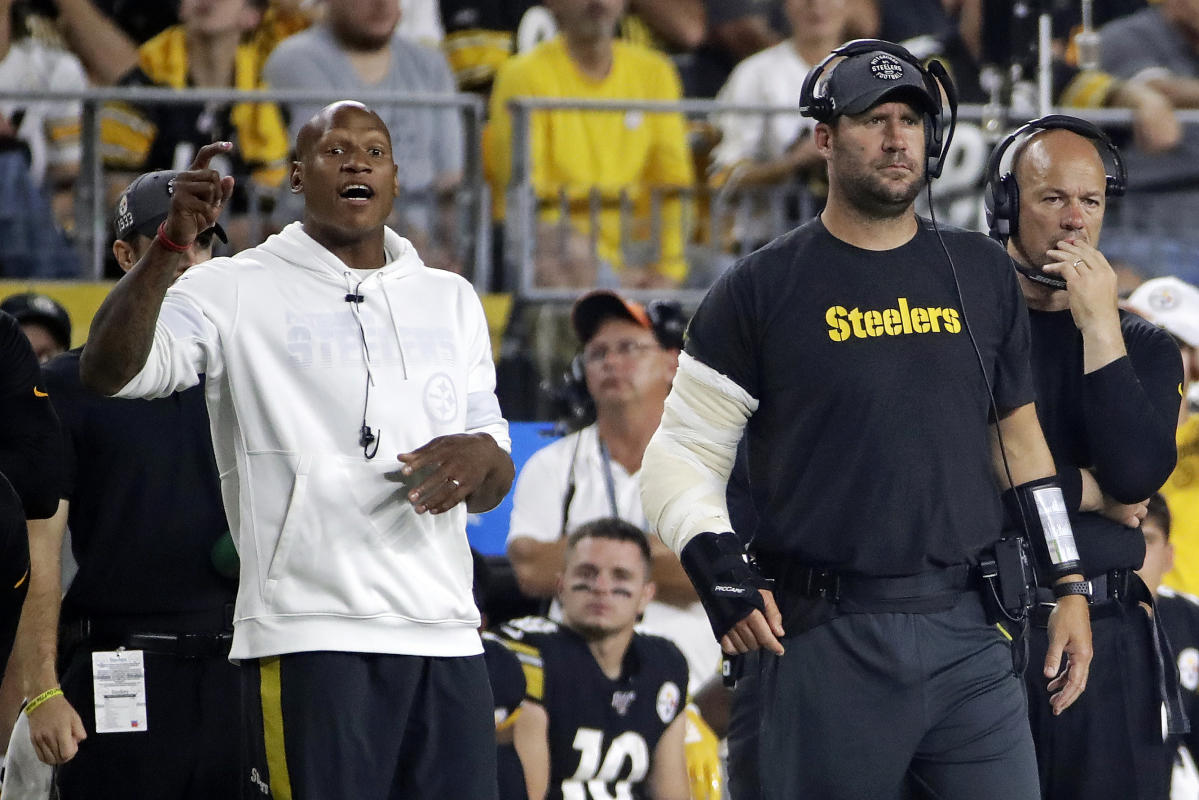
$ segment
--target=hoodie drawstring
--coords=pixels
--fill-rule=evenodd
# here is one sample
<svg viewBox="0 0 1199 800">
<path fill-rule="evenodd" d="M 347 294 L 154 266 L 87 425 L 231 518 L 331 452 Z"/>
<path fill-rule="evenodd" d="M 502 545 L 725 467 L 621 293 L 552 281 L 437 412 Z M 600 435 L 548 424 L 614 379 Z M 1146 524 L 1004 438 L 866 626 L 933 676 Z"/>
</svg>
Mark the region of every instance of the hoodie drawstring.
<svg viewBox="0 0 1199 800">
<path fill-rule="evenodd" d="M 392 328 L 396 343 L 400 359 L 401 367 L 404 380 L 408 380 L 408 375 L 406 365 L 406 361 L 402 344 L 398 331 L 398 327 L 393 324 Z M 380 280 L 380 284 L 384 298 L 388 308 L 388 312 L 392 320 L 397 319 L 391 303 L 389 293 L 387 287 L 387 282 Z"/>
</svg>

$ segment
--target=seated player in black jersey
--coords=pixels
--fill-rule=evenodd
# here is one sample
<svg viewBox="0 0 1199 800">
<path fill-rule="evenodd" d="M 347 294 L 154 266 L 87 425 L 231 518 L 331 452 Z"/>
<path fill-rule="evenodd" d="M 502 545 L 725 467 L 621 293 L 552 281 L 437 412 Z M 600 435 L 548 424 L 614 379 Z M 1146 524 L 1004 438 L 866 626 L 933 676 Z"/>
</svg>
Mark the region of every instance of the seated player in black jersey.
<svg viewBox="0 0 1199 800">
<path fill-rule="evenodd" d="M 1171 788 L 1172 796 L 1194 796 L 1199 780 L 1194 760 L 1199 751 L 1199 676 L 1199 597 L 1177 591 L 1162 583 L 1163 576 L 1173 568 L 1174 550 L 1171 541 L 1171 513 L 1162 494 L 1156 493 L 1148 500 L 1146 516 L 1141 524 L 1145 545 L 1145 560 L 1137 573 L 1155 597 L 1154 606 L 1170 645 L 1178 669 L 1184 704 L 1192 728 L 1188 734 L 1171 736 L 1168 740 L 1168 758 L 1163 765 L 1164 773 L 1172 777 Z"/>
<path fill-rule="evenodd" d="M 524 769 L 530 798 L 560 800 L 622 797 L 686 800 L 690 795 L 684 751 L 687 663 L 677 647 L 664 638 L 636 633 L 633 626 L 655 593 L 649 577 L 651 555 L 643 531 L 620 519 L 604 518 L 582 525 L 569 537 L 557 593 L 562 609 L 562 624 L 542 618 L 526 618 L 508 623 L 503 629 L 507 644 L 521 660 L 527 682 L 526 698 L 515 724 L 515 743 Z"/>
<path fill-rule="evenodd" d="M 1138 529 L 1147 498 L 1168 478 L 1176 462 L 1175 433 L 1183 374 L 1179 350 L 1166 332 L 1117 307 L 1116 274 L 1098 247 L 1107 201 L 1126 181 L 1118 151 L 1102 132 L 1082 120 L 1056 115 L 1031 122 L 1015 142 L 1010 171 L 991 183 L 992 230 L 1002 237 L 1007 220 L 1007 243 L 1028 309 L 1036 409 L 1053 457 L 1087 580 L 1075 585 L 1089 596 L 1093 651 L 1088 690 L 1068 715 L 1051 714 L 1044 682 L 1027 675 L 1028 704 L 1043 793 L 1048 797 L 1168 797 L 1168 786 L 1159 767 L 1168 756 L 1161 734 L 1161 704 L 1166 702 L 1171 733 L 1185 728 L 1174 674 L 1155 619 L 1145 612 L 1153 598 L 1133 570 L 1143 562 L 1146 542 Z M 1046 652 L 1050 639 L 1045 622 L 1063 587 L 1042 591 L 1030 638 L 1032 664 Z M 1109 176 L 1104 157 L 1115 165 Z M 991 160 L 998 167 L 1000 147 Z"/>
</svg>

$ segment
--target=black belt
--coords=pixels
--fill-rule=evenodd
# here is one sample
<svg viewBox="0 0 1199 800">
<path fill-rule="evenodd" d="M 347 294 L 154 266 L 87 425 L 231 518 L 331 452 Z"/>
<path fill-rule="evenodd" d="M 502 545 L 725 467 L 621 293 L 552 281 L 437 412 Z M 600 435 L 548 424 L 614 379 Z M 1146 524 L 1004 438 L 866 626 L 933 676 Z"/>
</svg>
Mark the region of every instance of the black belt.
<svg viewBox="0 0 1199 800">
<path fill-rule="evenodd" d="M 879 601 L 904 601 L 954 591 L 963 591 L 976 586 L 975 574 L 966 564 L 954 567 L 912 575 L 888 577 L 865 576 L 807 567 L 799 567 L 789 573 L 786 580 L 787 589 L 806 597 L 821 597 L 835 603 L 843 600 L 864 602 Z"/>
<path fill-rule="evenodd" d="M 181 658 L 227 657 L 231 647 L 233 636 L 231 632 L 204 633 L 179 633 L 133 632 L 125 636 L 126 644 L 122 645 L 128 649 L 141 650 L 152 653 L 170 655 Z"/>
<path fill-rule="evenodd" d="M 979 589 L 980 583 L 977 569 L 964 564 L 903 576 L 868 576 L 806 566 L 780 554 L 759 553 L 758 562 L 764 573 L 775 581 L 775 593 L 789 606 L 788 600 L 817 600 L 831 604 L 844 613 L 931 613 L 952 607 L 961 593 Z"/>
<path fill-rule="evenodd" d="M 79 618 L 62 622 L 60 626 L 60 638 L 64 651 L 75 646 L 86 646 L 90 651 L 121 648 L 141 650 L 152 653 L 187 658 L 224 657 L 228 655 L 232 641 L 232 604 L 219 611 L 181 614 L 175 620 L 183 630 L 163 630 L 158 628 L 172 625 L 171 615 L 162 615 L 148 618 L 128 617 L 109 617 Z"/>
</svg>

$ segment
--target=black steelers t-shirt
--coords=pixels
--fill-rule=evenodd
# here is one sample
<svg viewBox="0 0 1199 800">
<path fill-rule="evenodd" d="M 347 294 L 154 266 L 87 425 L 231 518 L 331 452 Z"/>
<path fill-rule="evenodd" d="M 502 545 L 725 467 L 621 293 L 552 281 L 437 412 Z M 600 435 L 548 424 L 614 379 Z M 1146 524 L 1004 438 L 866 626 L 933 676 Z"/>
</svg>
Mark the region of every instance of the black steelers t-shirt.
<svg viewBox="0 0 1199 800">
<path fill-rule="evenodd" d="M 533 617 L 510 621 L 500 629 L 506 645 L 517 654 L 525 674 L 527 699 L 542 705 L 547 712 L 551 770 L 547 800 L 569 800 L 582 797 L 649 798 L 647 783 L 654 751 L 664 731 L 685 708 L 688 670 L 685 658 L 675 645 L 661 637 L 635 633 L 625 658 L 620 676 L 614 680 L 604 675 L 582 636 L 545 618 Z"/>
<path fill-rule="evenodd" d="M 989 446 L 990 399 L 966 325 L 968 318 L 1000 415 L 1033 401 L 1027 313 L 1005 250 L 980 234 L 942 227 L 942 235 L 955 264 L 965 308 L 958 295 L 950 265 L 930 222 L 922 219 L 911 241 L 890 251 L 864 251 L 832 236 L 817 217 L 738 262 L 713 286 L 690 323 L 685 349 L 690 355 L 732 380 L 760 402 L 748 425 L 750 487 L 760 516 L 754 547 L 763 552 L 782 552 L 806 565 L 871 576 L 907 575 L 946 565 L 970 562 L 1001 534 L 1001 509 Z"/>
</svg>

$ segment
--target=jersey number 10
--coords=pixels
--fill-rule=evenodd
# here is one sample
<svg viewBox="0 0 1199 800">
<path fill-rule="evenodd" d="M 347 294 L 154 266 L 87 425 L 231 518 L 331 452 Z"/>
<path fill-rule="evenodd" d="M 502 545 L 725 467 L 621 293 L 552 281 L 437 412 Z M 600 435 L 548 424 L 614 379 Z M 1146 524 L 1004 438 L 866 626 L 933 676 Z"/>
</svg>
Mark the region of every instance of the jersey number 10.
<svg viewBox="0 0 1199 800">
<path fill-rule="evenodd" d="M 631 786 L 641 783 L 645 779 L 649 765 L 649 752 L 644 738 L 636 731 L 626 731 L 615 738 L 601 761 L 604 733 L 598 729 L 578 728 L 572 747 L 580 753 L 579 765 L 574 775 L 562 783 L 562 800 L 632 800 Z M 631 763 L 631 770 L 626 778 L 616 781 L 623 769 L 627 758 Z"/>
</svg>

